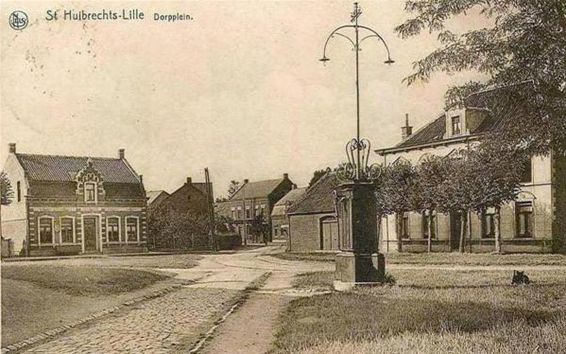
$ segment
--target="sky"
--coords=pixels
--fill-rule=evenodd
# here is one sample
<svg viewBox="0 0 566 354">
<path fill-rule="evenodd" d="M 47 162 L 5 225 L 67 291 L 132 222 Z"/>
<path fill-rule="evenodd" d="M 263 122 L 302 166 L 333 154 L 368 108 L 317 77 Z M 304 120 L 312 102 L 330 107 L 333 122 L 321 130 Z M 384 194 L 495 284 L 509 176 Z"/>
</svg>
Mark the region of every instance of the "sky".
<svg viewBox="0 0 566 354">
<path fill-rule="evenodd" d="M 319 62 L 327 35 L 337 26 L 349 23 L 353 3 L 346 1 L 203 1 L 149 2 L 3 1 L 0 5 L 0 159 L 6 160 L 9 143 L 16 143 L 18 152 L 44 154 L 115 157 L 119 148 L 124 148 L 129 162 L 144 179 L 146 189 L 174 191 L 190 176 L 195 182 L 204 180 L 204 167 L 209 168 L 216 196 L 224 195 L 231 180 L 255 180 L 279 178 L 286 172 L 298 186 L 307 185 L 314 171 L 345 161 L 344 144 L 355 135 L 355 89 L 354 54 L 347 40 L 336 36 L 328 45 L 327 56 L 332 60 L 325 65 Z M 444 93 L 448 87 L 478 77 L 476 73 L 437 74 L 427 83 L 418 83 L 409 87 L 401 80 L 412 72 L 412 64 L 439 46 L 435 36 L 427 33 L 403 41 L 393 30 L 409 16 L 404 11 L 404 0 L 360 1 L 363 12 L 359 23 L 375 29 L 388 43 L 395 65 L 385 65 L 386 54 L 382 44 L 374 39 L 364 41 L 360 55 L 361 132 L 372 141 L 372 149 L 391 146 L 399 142 L 406 112 L 415 131 L 442 113 Z M 95 21 L 47 21 L 47 11 L 100 11 L 104 9 L 115 11 L 137 9 L 144 12 L 145 20 Z M 483 25 L 473 13 L 450 22 L 450 29 L 459 32 Z M 30 20 L 29 25 L 19 32 L 10 28 L 7 19 L 14 10 L 25 11 Z M 188 13 L 193 20 L 169 23 L 153 20 L 156 12 L 160 14 Z"/>
</svg>

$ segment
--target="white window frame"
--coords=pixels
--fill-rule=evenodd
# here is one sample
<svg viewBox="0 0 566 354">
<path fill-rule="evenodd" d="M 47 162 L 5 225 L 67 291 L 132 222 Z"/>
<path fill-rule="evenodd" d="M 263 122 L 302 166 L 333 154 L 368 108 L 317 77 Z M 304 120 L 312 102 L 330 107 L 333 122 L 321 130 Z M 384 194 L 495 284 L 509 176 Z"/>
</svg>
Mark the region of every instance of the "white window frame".
<svg viewBox="0 0 566 354">
<path fill-rule="evenodd" d="M 52 242 L 50 243 L 44 243 L 47 245 L 54 245 L 55 243 L 55 233 L 54 222 L 55 218 L 52 216 L 44 215 L 38 217 L 37 226 L 37 228 L 38 246 L 41 246 L 41 219 L 50 219 L 51 221 Z"/>
<path fill-rule="evenodd" d="M 76 244 L 76 220 L 74 216 L 60 216 L 59 219 L 59 228 L 60 244 L 63 245 L 69 245 Z M 72 227 L 73 239 L 72 243 L 67 242 L 63 242 L 62 233 L 62 220 L 65 219 L 72 219 Z"/>
<path fill-rule="evenodd" d="M 122 234 L 121 221 L 121 217 L 116 215 L 110 215 L 112 216 L 107 216 L 105 220 L 106 230 L 106 243 L 109 244 L 121 244 L 122 242 Z M 108 223 L 109 219 L 118 219 L 118 241 L 110 241 L 109 238 L 109 232 Z"/>
<path fill-rule="evenodd" d="M 85 203 L 91 203 L 95 204 L 99 201 L 97 200 L 98 194 L 98 192 L 97 183 L 93 181 L 87 181 L 89 182 L 84 182 L 83 190 L 84 194 L 84 199 Z M 86 189 L 87 185 L 94 185 L 94 201 L 91 201 L 87 200 L 87 196 Z"/>
<path fill-rule="evenodd" d="M 126 227 L 125 234 L 125 243 L 140 243 L 140 227 L 139 216 L 127 216 L 124 218 L 125 222 L 125 229 Z M 137 240 L 138 241 L 129 241 L 128 234 L 128 228 L 127 230 L 128 224 L 128 219 L 136 219 Z"/>
</svg>

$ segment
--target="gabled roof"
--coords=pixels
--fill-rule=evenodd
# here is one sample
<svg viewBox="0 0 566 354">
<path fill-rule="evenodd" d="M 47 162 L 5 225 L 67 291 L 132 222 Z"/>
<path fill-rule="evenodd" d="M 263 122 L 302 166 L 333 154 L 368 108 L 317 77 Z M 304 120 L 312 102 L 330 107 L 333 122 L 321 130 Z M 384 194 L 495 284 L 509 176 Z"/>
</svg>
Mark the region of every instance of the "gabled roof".
<svg viewBox="0 0 566 354">
<path fill-rule="evenodd" d="M 148 199 L 148 204 L 149 204 L 153 203 L 156 199 L 158 197 L 163 194 L 165 196 L 170 196 L 168 195 L 170 194 L 163 190 L 157 190 L 153 191 L 148 191 L 147 190 L 146 195 Z"/>
<path fill-rule="evenodd" d="M 201 192 L 205 195 L 207 194 L 207 183 L 205 182 L 192 182 L 192 185 Z M 211 192 L 213 195 L 212 190 L 212 183 L 210 183 L 211 187 Z"/>
<path fill-rule="evenodd" d="M 306 191 L 301 199 L 294 203 L 288 210 L 288 214 L 298 214 L 321 213 L 330 213 L 335 212 L 334 197 L 333 192 L 339 184 L 336 174 L 332 172 L 328 172 Z"/>
<path fill-rule="evenodd" d="M 521 114 L 521 108 L 512 103 L 505 104 L 501 98 L 506 96 L 512 96 L 515 91 L 522 91 L 526 96 L 532 86 L 530 81 L 499 87 L 496 87 L 480 91 L 467 96 L 464 100 L 464 107 L 468 110 L 475 110 L 487 112 L 487 116 L 470 134 L 451 138 L 455 140 L 460 140 L 483 134 L 503 127 L 505 123 L 515 115 Z M 376 152 L 384 152 L 388 150 L 394 150 L 414 147 L 443 141 L 446 133 L 446 115 L 444 113 L 437 118 L 423 127 L 400 143 L 389 149 L 380 149 Z"/>
<path fill-rule="evenodd" d="M 433 121 L 434 122 L 429 123 L 423 127 L 403 141 L 395 146 L 395 148 L 400 148 L 414 146 L 436 141 L 442 140 L 446 132 L 445 117 L 444 113 L 442 115 Z"/>
<path fill-rule="evenodd" d="M 254 182 L 250 182 L 246 183 L 235 193 L 228 200 L 235 200 L 253 198 L 259 198 L 266 197 L 278 187 L 284 180 L 284 177 L 279 179 L 267 180 Z"/>
<path fill-rule="evenodd" d="M 77 173 L 87 165 L 88 157 L 83 157 L 48 155 L 25 154 L 17 153 L 16 156 L 30 180 L 38 181 L 61 182 L 73 182 Z M 140 184 L 139 176 L 135 172 L 124 159 L 110 158 L 102 158 L 95 157 L 90 158 L 93 163 L 93 167 L 102 174 L 104 183 L 123 183 Z"/>
<path fill-rule="evenodd" d="M 275 204 L 271 216 L 281 216 L 285 215 L 287 208 L 294 204 L 297 201 L 301 199 L 308 189 L 305 187 L 303 188 L 296 188 L 291 190 L 282 198 Z"/>
</svg>

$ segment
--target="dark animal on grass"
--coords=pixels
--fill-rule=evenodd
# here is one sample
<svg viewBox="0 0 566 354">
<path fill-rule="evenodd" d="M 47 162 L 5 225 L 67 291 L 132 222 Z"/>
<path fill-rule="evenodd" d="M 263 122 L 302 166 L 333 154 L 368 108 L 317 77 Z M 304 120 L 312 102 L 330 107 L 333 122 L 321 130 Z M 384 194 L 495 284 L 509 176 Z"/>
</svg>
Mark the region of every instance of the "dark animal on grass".
<svg viewBox="0 0 566 354">
<path fill-rule="evenodd" d="M 530 282 L 529 278 L 525 273 L 524 271 L 514 271 L 512 282 L 513 285 L 529 284 Z"/>
</svg>

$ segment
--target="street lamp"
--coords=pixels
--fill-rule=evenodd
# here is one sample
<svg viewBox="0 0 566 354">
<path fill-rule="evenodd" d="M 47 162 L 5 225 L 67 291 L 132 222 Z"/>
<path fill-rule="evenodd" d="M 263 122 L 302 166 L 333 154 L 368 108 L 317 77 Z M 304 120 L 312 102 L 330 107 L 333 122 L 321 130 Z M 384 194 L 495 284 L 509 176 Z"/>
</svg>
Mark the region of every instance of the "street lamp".
<svg viewBox="0 0 566 354">
<path fill-rule="evenodd" d="M 377 216 L 377 210 L 372 181 L 379 176 L 379 168 L 368 164 L 371 147 L 369 139 L 360 137 L 360 100 L 359 77 L 359 56 L 360 46 L 366 39 L 377 38 L 385 47 L 387 54 L 386 64 L 393 64 L 389 49 L 383 37 L 374 30 L 368 27 L 359 25 L 358 20 L 362 12 L 356 1 L 351 17 L 352 24 L 339 26 L 330 33 L 324 45 L 323 56 L 319 60 L 325 64 L 330 60 L 326 54 L 329 41 L 337 36 L 344 38 L 350 42 L 355 53 L 356 95 L 356 137 L 350 140 L 346 145 L 346 153 L 348 162 L 343 169 L 339 170 L 338 177 L 342 182 L 335 191 L 336 207 L 340 240 L 339 244 L 341 252 L 336 256 L 336 267 L 334 287 L 338 290 L 345 290 L 359 284 L 374 284 L 382 281 L 385 271 L 385 264 L 383 255 L 378 253 Z M 351 38 L 342 32 L 354 29 L 355 38 Z"/>
</svg>

